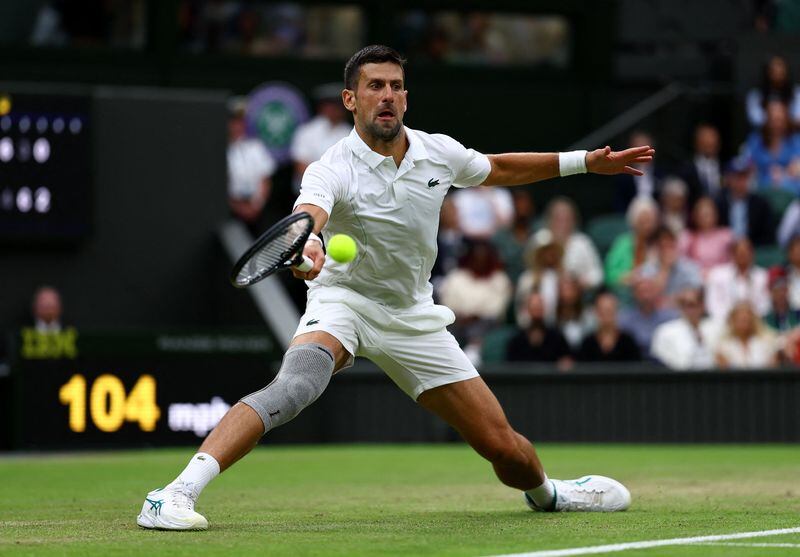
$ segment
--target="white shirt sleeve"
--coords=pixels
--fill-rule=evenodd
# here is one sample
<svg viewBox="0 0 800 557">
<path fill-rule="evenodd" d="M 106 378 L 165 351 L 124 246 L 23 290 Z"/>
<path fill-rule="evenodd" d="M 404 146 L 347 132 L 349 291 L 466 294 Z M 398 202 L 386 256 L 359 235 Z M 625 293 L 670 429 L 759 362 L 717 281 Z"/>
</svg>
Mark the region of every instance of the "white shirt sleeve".
<svg viewBox="0 0 800 557">
<path fill-rule="evenodd" d="M 461 143 L 450 137 L 442 134 L 434 134 L 430 137 L 438 142 L 444 156 L 453 173 L 453 187 L 471 187 L 480 185 L 485 181 L 491 170 L 491 164 L 487 156 L 475 150 L 466 148 Z"/>
<path fill-rule="evenodd" d="M 330 215 L 335 203 L 343 198 L 345 187 L 339 175 L 328 165 L 320 161 L 316 161 L 309 165 L 302 178 L 300 193 L 294 204 L 294 208 L 302 204 L 311 204 L 320 207 Z"/>
</svg>

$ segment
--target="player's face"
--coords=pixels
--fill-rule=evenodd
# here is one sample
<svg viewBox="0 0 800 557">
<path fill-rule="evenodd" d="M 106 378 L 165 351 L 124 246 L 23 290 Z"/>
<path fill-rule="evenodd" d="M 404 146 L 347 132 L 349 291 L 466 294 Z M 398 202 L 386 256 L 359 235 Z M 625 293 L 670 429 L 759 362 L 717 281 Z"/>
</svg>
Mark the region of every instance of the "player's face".
<svg viewBox="0 0 800 557">
<path fill-rule="evenodd" d="M 384 141 L 390 141 L 396 137 L 402 128 L 403 117 L 407 107 L 407 92 L 404 88 L 402 68 L 395 63 L 377 63 L 364 64 L 361 68 L 356 91 L 345 91 L 344 99 L 346 108 L 352 112 L 357 126 L 377 139 Z"/>
</svg>

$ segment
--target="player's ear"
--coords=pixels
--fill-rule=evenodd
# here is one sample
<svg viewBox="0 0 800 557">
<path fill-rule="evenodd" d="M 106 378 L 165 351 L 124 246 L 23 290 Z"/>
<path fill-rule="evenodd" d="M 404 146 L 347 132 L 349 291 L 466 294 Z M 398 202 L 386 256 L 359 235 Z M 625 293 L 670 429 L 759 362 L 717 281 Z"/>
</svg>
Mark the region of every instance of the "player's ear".
<svg viewBox="0 0 800 557">
<path fill-rule="evenodd" d="M 342 92 L 342 100 L 344 105 L 347 110 L 354 113 L 355 111 L 355 93 L 353 90 L 345 89 Z"/>
</svg>

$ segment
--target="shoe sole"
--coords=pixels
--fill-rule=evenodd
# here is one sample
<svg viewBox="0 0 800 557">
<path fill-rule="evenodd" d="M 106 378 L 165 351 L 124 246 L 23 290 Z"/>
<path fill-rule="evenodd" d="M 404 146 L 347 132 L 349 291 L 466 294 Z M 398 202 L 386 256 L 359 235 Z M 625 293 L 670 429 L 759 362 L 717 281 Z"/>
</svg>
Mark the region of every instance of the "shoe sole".
<svg viewBox="0 0 800 557">
<path fill-rule="evenodd" d="M 209 529 L 207 523 L 204 525 L 197 525 L 185 528 L 173 528 L 156 525 L 150 518 L 140 514 L 137 518 L 137 525 L 142 528 L 151 530 L 172 531 L 200 531 Z"/>
</svg>

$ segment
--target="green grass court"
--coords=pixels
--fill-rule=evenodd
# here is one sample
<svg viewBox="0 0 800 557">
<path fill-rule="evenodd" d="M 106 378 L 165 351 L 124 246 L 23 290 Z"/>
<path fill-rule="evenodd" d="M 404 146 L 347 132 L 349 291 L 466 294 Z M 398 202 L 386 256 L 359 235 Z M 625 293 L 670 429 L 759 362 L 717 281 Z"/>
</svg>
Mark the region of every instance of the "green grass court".
<svg viewBox="0 0 800 557">
<path fill-rule="evenodd" d="M 146 492 L 172 479 L 193 452 L 192 448 L 65 455 L 0 457 L 0 555 L 197 555 L 437 555 L 480 556 L 683 537 L 800 527 L 800 446 L 690 446 L 540 445 L 539 451 L 551 477 L 569 478 L 593 472 L 618 478 L 630 488 L 635 502 L 629 512 L 614 514 L 549 514 L 528 512 L 519 494 L 497 483 L 489 466 L 464 445 L 407 446 L 361 446 L 262 447 L 210 484 L 196 508 L 210 520 L 208 532 L 180 533 L 144 531 L 134 524 Z M 739 545 L 688 545 L 628 550 L 612 555 L 683 556 L 713 557 L 717 555 L 800 556 L 800 533 L 731 541 Z"/>
</svg>

